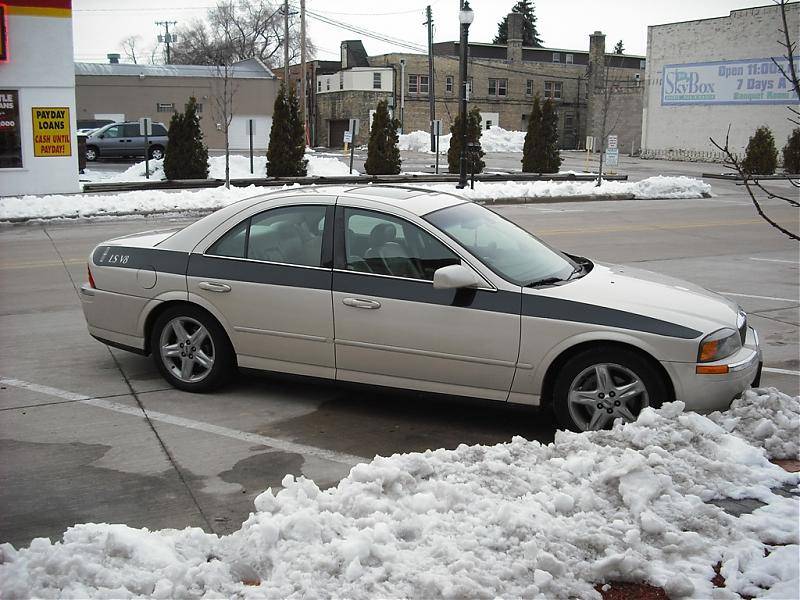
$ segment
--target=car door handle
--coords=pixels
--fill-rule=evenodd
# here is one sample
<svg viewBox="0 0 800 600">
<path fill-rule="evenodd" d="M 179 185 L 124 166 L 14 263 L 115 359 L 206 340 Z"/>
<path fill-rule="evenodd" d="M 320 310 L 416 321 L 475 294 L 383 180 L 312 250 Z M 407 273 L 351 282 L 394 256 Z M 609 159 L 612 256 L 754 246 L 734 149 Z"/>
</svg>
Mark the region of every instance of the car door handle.
<svg viewBox="0 0 800 600">
<path fill-rule="evenodd" d="M 202 281 L 197 286 L 202 289 L 213 292 L 226 293 L 231 291 L 231 286 L 222 283 Z"/>
<path fill-rule="evenodd" d="M 379 309 L 381 306 L 380 302 L 372 300 L 362 299 L 356 298 L 344 298 L 342 301 L 344 305 L 357 308 L 368 309 Z"/>
</svg>

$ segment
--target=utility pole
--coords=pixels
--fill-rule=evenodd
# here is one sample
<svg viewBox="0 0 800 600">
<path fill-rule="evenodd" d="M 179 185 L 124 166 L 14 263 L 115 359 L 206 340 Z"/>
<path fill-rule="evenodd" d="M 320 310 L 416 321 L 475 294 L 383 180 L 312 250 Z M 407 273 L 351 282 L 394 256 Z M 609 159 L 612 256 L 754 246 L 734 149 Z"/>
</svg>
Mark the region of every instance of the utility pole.
<svg viewBox="0 0 800 600">
<path fill-rule="evenodd" d="M 307 79 L 306 66 L 306 35 L 305 12 L 305 0 L 300 0 L 300 28 L 301 46 L 300 50 L 301 56 L 301 89 L 300 93 L 301 103 L 301 119 L 303 123 L 304 134 L 307 145 L 309 142 L 308 136 L 307 115 L 306 80 Z"/>
<path fill-rule="evenodd" d="M 177 21 L 158 21 L 154 23 L 158 26 L 162 26 L 166 29 L 164 35 L 158 35 L 158 42 L 166 44 L 166 64 L 171 64 L 171 56 L 170 49 L 172 43 L 177 41 L 177 36 L 172 36 L 169 31 L 170 25 L 176 25 Z"/>
<path fill-rule="evenodd" d="M 433 49 L 433 23 L 431 5 L 426 6 L 426 14 L 427 20 L 423 23 L 427 25 L 428 35 L 428 61 L 429 83 L 429 110 L 430 132 L 431 152 L 437 152 L 436 139 L 434 131 L 435 111 L 435 99 Z"/>
<path fill-rule="evenodd" d="M 284 80 L 285 88 L 288 94 L 289 88 L 289 9 L 288 0 L 284 0 L 283 12 L 284 20 Z"/>
</svg>

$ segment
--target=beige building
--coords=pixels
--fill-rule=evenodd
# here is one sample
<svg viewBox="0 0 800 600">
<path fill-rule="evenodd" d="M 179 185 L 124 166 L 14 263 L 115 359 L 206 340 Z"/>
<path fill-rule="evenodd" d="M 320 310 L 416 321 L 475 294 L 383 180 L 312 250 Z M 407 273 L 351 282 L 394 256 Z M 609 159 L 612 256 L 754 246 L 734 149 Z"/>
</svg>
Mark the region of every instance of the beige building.
<svg viewBox="0 0 800 600">
<path fill-rule="evenodd" d="M 154 65 L 75 63 L 75 81 L 78 121 L 89 119 L 110 119 L 116 121 L 133 121 L 145 116 L 168 126 L 173 112 L 180 111 L 191 96 L 196 97 L 199 107 L 200 121 L 205 143 L 211 150 L 224 148 L 224 137 L 222 130 L 221 99 L 223 95 L 223 79 L 219 68 L 199 65 Z M 273 107 L 279 83 L 271 71 L 256 58 L 234 64 L 228 71 L 233 91 L 233 114 L 229 134 L 231 149 L 241 151 L 249 148 L 248 121 L 255 119 L 254 148 L 260 151 L 266 150 L 271 127 Z"/>
<path fill-rule="evenodd" d="M 605 36 L 599 31 L 589 35 L 589 51 L 522 47 L 520 15 L 512 13 L 509 17 L 509 45 L 469 43 L 470 107 L 476 106 L 481 110 L 484 127 L 499 126 L 508 130 L 525 130 L 534 96 L 538 94 L 541 99 L 552 98 L 558 108 L 561 148 L 583 148 L 588 134 L 600 139 L 604 112 L 606 119 L 606 134 L 617 134 L 621 152 L 638 151 L 640 141 L 645 65 L 644 56 L 609 54 L 605 52 Z M 367 57 L 365 52 L 352 52 L 361 42 L 351 40 L 342 43 L 342 66 L 339 71 L 318 76 L 311 92 L 316 94 L 315 144 L 341 146 L 341 126 L 348 118 L 358 118 L 365 124 L 378 99 L 386 97 L 405 131 L 430 130 L 429 94 L 435 95 L 435 114 L 447 131 L 458 113 L 459 42 L 434 43 L 434 82 L 429 82 L 428 55 L 396 53 Z M 368 132 L 363 126 L 356 143 L 365 143 Z M 378 71 L 383 73 L 378 87 Z"/>
</svg>

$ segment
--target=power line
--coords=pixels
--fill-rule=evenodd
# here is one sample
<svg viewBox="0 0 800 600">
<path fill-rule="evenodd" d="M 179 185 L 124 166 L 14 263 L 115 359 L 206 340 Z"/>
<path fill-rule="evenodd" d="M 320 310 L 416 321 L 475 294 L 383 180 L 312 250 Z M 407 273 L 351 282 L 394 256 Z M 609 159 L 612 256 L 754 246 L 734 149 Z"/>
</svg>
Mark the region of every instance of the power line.
<svg viewBox="0 0 800 600">
<path fill-rule="evenodd" d="M 426 50 L 423 46 L 407 42 L 384 35 L 373 31 L 336 20 L 307 9 L 307 14 L 316 20 L 332 26 L 350 31 L 373 39 L 421 53 Z"/>
</svg>

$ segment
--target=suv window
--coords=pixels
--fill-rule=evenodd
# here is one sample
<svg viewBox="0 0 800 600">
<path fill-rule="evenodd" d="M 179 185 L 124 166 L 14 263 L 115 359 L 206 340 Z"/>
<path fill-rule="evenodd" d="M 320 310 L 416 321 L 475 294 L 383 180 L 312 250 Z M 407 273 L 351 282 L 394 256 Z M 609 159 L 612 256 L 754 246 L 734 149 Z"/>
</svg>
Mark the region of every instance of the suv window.
<svg viewBox="0 0 800 600">
<path fill-rule="evenodd" d="M 107 138 L 114 138 L 123 137 L 122 131 L 123 125 L 116 125 L 109 128 L 102 132 L 102 135 Z"/>
<path fill-rule="evenodd" d="M 152 127 L 152 132 L 153 136 L 166 136 L 169 134 L 168 133 L 166 129 L 163 125 L 159 124 L 153 124 Z"/>
<path fill-rule="evenodd" d="M 139 124 L 135 123 L 136 124 L 125 124 L 123 127 L 123 136 L 127 138 L 128 137 L 139 137 L 140 133 Z"/>
<path fill-rule="evenodd" d="M 295 265 L 317 267 L 321 266 L 322 258 L 322 245 L 326 210 L 326 206 L 314 205 L 276 208 L 256 215 L 240 223 L 230 230 L 212 245 L 205 253 L 210 255 L 249 259 Z"/>
<path fill-rule="evenodd" d="M 345 213 L 345 237 L 346 269 L 368 273 L 433 281 L 433 273 L 441 267 L 460 263 L 460 259 L 441 242 L 417 226 L 395 217 L 377 212 L 346 208 Z"/>
</svg>

